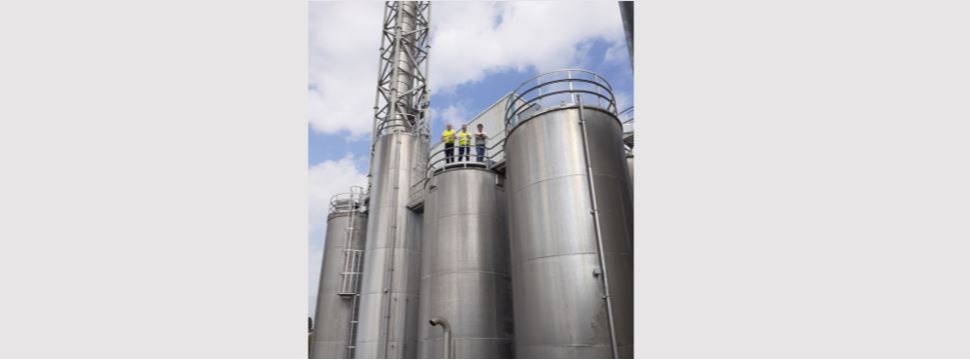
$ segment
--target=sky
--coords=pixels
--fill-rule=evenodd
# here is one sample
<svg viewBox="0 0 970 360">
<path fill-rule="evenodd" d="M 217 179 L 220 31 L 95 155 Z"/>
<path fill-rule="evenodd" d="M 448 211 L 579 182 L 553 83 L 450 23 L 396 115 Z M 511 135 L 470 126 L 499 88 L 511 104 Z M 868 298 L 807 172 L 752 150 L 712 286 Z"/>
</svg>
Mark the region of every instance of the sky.
<svg viewBox="0 0 970 360">
<path fill-rule="evenodd" d="M 618 4 L 614 1 L 518 1 L 514 2 L 433 2 L 431 9 L 431 38 L 429 86 L 431 90 L 432 134 L 441 133 L 445 123 L 459 124 L 466 122 L 507 93 L 538 74 L 563 68 L 579 68 L 595 72 L 607 79 L 614 90 L 620 111 L 633 104 L 633 79 Z M 308 140 L 309 158 L 309 314 L 313 315 L 323 253 L 329 198 L 335 194 L 348 192 L 350 186 L 366 186 L 366 180 L 377 76 L 377 68 L 382 26 L 383 1 L 328 2 L 309 3 Z"/>
</svg>

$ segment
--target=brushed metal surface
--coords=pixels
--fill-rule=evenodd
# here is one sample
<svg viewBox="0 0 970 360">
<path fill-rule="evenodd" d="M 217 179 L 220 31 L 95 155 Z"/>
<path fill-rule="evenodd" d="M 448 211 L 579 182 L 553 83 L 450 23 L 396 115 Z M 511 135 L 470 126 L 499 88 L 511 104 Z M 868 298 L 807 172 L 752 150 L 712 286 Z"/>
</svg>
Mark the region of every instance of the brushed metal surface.
<svg viewBox="0 0 970 360">
<path fill-rule="evenodd" d="M 490 170 L 471 168 L 457 168 L 438 173 L 430 180 L 425 206 L 425 233 L 423 246 L 419 340 L 418 358 L 447 358 L 443 352 L 443 329 L 427 324 L 430 319 L 440 317 L 450 322 L 454 358 L 512 358 L 514 354 L 513 343 L 513 318 L 509 261 L 506 196 L 498 175 Z"/>
<path fill-rule="evenodd" d="M 355 358 L 414 358 L 417 352 L 418 298 L 420 286 L 420 259 L 421 249 L 420 236 L 421 216 L 412 212 L 406 208 L 410 185 L 416 171 L 424 172 L 428 143 L 426 139 L 410 133 L 399 132 L 385 135 L 377 139 L 372 165 L 374 169 L 370 194 L 368 227 L 361 292 Z"/>
<path fill-rule="evenodd" d="M 352 298 L 338 296 L 341 285 L 341 274 L 343 267 L 343 255 L 347 242 L 347 230 L 353 220 L 355 229 L 351 235 L 350 249 L 357 250 L 364 250 L 367 222 L 367 214 L 357 211 L 351 216 L 350 212 L 344 211 L 329 214 L 328 218 L 324 252 L 315 313 L 315 326 L 311 348 L 311 358 L 346 358 L 347 348 L 350 332 L 352 308 Z"/>
<path fill-rule="evenodd" d="M 506 145 L 510 234 L 515 322 L 515 355 L 520 358 L 611 358 L 612 354 L 609 326 L 593 219 L 578 107 L 565 107 L 547 111 L 520 122 L 509 132 Z M 633 356 L 633 256 L 632 249 L 633 207 L 620 122 L 613 114 L 594 108 L 586 108 L 584 112 L 594 187 L 598 204 L 605 261 L 608 267 L 619 357 L 628 358 Z"/>
</svg>

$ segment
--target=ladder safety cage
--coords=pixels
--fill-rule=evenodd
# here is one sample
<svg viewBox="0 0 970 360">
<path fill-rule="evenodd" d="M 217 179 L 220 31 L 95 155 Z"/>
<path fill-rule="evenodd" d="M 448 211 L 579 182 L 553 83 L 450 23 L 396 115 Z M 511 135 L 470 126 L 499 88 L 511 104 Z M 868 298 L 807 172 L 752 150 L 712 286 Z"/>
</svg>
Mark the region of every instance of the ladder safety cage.
<svg viewBox="0 0 970 360">
<path fill-rule="evenodd" d="M 330 214 L 339 213 L 349 215 L 346 231 L 346 235 L 342 258 L 343 262 L 340 275 L 341 276 L 340 287 L 338 290 L 338 295 L 343 296 L 350 296 L 357 295 L 359 292 L 364 250 L 355 249 L 353 246 L 353 239 L 356 232 L 359 219 L 357 215 L 363 211 L 362 203 L 363 193 L 363 188 L 358 186 L 353 186 L 350 193 L 344 193 L 333 196 L 330 202 Z"/>
</svg>

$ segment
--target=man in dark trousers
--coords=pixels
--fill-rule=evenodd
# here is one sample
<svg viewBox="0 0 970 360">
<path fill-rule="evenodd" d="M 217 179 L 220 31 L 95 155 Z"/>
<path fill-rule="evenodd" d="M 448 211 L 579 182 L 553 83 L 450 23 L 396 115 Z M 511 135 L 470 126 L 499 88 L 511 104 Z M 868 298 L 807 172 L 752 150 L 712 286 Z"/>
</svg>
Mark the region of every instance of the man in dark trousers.
<svg viewBox="0 0 970 360">
<path fill-rule="evenodd" d="M 483 124 L 477 124 L 477 132 L 474 134 L 475 138 L 475 142 L 477 153 L 477 161 L 483 164 L 486 150 L 486 144 L 488 137 L 484 130 Z"/>
<path fill-rule="evenodd" d="M 444 143 L 445 149 L 446 164 L 450 164 L 453 160 L 454 150 L 455 134 L 451 124 L 446 124 L 446 130 L 442 134 L 441 139 Z"/>
<path fill-rule="evenodd" d="M 470 150 L 471 134 L 467 130 L 467 125 L 462 125 L 461 131 L 458 133 L 459 151 L 459 155 L 458 157 L 459 161 L 468 161 L 469 159 L 468 154 L 469 156 Z"/>
</svg>

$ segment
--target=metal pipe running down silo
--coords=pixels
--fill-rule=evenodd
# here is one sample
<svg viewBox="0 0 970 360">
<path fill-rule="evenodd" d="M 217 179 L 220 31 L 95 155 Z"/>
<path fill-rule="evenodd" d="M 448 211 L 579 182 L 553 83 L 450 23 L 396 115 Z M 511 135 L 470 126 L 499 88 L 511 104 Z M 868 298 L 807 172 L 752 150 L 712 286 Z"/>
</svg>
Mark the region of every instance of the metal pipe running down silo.
<svg viewBox="0 0 970 360">
<path fill-rule="evenodd" d="M 606 302 L 611 343 L 612 351 L 614 360 L 619 357 L 616 340 L 616 335 L 611 293 L 609 285 L 608 266 L 605 260 L 598 206 L 594 189 L 595 185 L 593 177 L 593 171 L 589 154 L 589 144 L 586 126 L 586 122 L 583 114 L 584 109 L 581 95 L 577 95 L 577 100 L 579 107 L 579 116 L 583 141 L 583 151 L 587 169 L 587 186 L 592 206 L 591 212 L 593 216 L 599 257 L 602 270 L 602 280 L 604 288 L 604 298 Z"/>
<path fill-rule="evenodd" d="M 447 359 L 453 359 L 454 355 L 452 347 L 452 336 L 450 324 L 444 318 L 436 317 L 429 320 L 430 326 L 441 326 L 444 332 L 443 348 L 443 352 Z"/>
<path fill-rule="evenodd" d="M 634 8 L 633 1 L 619 1 L 619 6 L 627 44 L 631 69 L 633 68 L 634 56 Z"/>
</svg>

